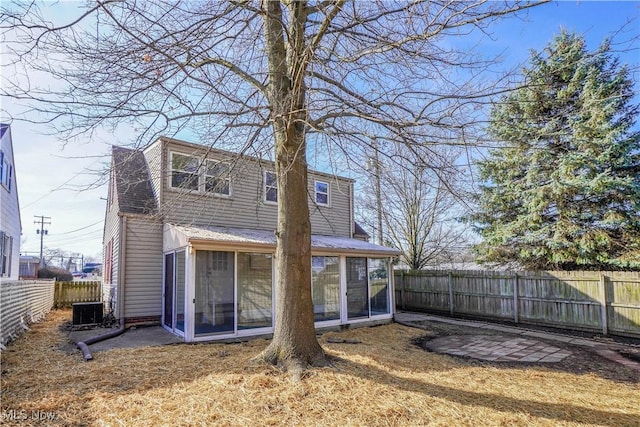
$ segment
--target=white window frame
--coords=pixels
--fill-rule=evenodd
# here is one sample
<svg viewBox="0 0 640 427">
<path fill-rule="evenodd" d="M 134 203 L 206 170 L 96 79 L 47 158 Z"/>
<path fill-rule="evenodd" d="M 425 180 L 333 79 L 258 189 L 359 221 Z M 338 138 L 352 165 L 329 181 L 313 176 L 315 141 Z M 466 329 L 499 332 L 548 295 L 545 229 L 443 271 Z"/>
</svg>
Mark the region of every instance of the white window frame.
<svg viewBox="0 0 640 427">
<path fill-rule="evenodd" d="M 190 158 L 195 160 L 200 167 L 200 161 L 199 157 L 192 155 L 182 153 L 178 152 L 170 152 L 170 160 L 169 158 L 170 165 L 169 184 L 170 188 L 177 190 L 184 190 L 189 191 L 196 192 L 200 191 L 200 178 L 201 172 L 199 167 L 194 171 L 185 170 L 183 169 L 174 169 L 174 156 L 176 155 Z M 195 181 L 195 188 L 190 188 L 179 186 L 175 186 L 173 180 L 174 172 L 176 172 L 194 175 L 197 179 Z"/>
<path fill-rule="evenodd" d="M 220 161 L 209 159 L 205 159 L 202 189 L 204 193 L 211 194 L 222 197 L 231 197 L 232 193 L 232 186 L 230 174 L 231 166 L 228 162 Z M 217 187 L 211 190 L 207 190 L 207 182 L 210 177 L 220 182 L 226 180 L 228 192 L 220 192 Z M 225 169 L 225 172 L 218 174 L 210 174 L 210 168 L 214 168 L 218 165 L 222 165 Z"/>
<path fill-rule="evenodd" d="M 272 204 L 277 205 L 278 195 L 278 189 L 277 174 L 273 171 L 265 171 L 263 175 L 263 184 L 264 202 L 268 204 Z M 275 189 L 276 193 L 276 199 L 275 201 L 267 199 L 268 190 L 271 189 Z M 267 185 L 267 176 L 268 174 L 272 174 L 274 176 L 275 180 L 275 185 Z"/>
<path fill-rule="evenodd" d="M 318 180 L 314 180 L 314 201 L 316 205 L 321 206 L 330 206 L 330 183 L 325 181 Z M 318 184 L 322 184 L 326 185 L 326 192 L 320 192 L 318 189 Z M 319 202 L 318 199 L 318 195 L 326 195 L 326 203 Z"/>
<path fill-rule="evenodd" d="M 12 254 L 13 238 L 4 232 L 0 232 L 0 276 L 5 277 L 10 277 L 11 275 Z"/>
</svg>

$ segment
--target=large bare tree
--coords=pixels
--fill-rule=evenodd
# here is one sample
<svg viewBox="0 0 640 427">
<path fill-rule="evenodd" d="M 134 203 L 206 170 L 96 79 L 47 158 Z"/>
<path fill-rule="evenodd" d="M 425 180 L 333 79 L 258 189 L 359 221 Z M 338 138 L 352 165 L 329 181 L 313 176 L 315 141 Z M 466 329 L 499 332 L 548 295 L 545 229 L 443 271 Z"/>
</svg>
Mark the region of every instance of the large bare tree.
<svg viewBox="0 0 640 427">
<path fill-rule="evenodd" d="M 463 38 L 473 32 L 486 30 L 492 21 L 532 6 L 539 2 L 426 0 L 404 1 L 184 1 L 155 0 L 141 1 L 99 0 L 74 7 L 75 16 L 55 19 L 52 10 L 33 4 L 3 2 L 0 25 L 14 61 L 7 66 L 1 94 L 29 102 L 34 111 L 45 115 L 64 139 L 105 126 L 131 125 L 138 130 L 136 144 L 144 144 L 157 134 L 173 134 L 185 129 L 198 134 L 202 142 L 258 152 L 274 151 L 278 177 L 277 294 L 274 338 L 261 357 L 271 363 L 279 362 L 295 371 L 325 362 L 325 356 L 315 337 L 310 288 L 310 224 L 307 203 L 307 154 L 361 164 L 362 157 L 371 153 L 373 137 L 404 145 L 415 156 L 426 159 L 439 155 L 431 148 L 443 144 L 466 144 L 470 127 L 477 123 L 474 107 L 500 88 L 502 83 L 479 78 L 488 64 L 473 52 Z M 45 85 L 28 76 L 47 76 L 55 81 Z"/>
</svg>

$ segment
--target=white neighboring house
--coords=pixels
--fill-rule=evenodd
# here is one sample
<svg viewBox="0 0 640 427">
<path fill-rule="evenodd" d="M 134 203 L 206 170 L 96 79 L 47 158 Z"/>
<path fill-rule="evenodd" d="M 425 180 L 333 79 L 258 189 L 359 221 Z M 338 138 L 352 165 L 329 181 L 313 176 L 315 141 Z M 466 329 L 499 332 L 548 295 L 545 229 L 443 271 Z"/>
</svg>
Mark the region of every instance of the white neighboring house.
<svg viewBox="0 0 640 427">
<path fill-rule="evenodd" d="M 21 224 L 19 204 L 15 173 L 15 168 L 11 132 L 10 126 L 6 124 L 0 124 L 0 282 L 12 280 L 18 280 L 19 272 Z"/>
</svg>

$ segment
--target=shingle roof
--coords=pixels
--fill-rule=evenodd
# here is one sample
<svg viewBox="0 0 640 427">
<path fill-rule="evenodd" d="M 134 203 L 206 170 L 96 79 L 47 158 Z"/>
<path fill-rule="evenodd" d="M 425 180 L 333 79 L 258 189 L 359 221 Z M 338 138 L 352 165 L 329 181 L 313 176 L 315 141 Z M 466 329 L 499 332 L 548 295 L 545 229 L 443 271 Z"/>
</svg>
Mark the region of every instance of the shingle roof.
<svg viewBox="0 0 640 427">
<path fill-rule="evenodd" d="M 124 213 L 151 214 L 157 212 L 157 207 L 151 184 L 148 166 L 142 151 L 125 148 L 123 147 L 113 146 L 112 151 L 112 166 L 114 171 L 119 210 Z"/>
<path fill-rule="evenodd" d="M 354 221 L 354 237 L 362 237 L 369 238 L 370 236 L 358 223 Z"/>
</svg>

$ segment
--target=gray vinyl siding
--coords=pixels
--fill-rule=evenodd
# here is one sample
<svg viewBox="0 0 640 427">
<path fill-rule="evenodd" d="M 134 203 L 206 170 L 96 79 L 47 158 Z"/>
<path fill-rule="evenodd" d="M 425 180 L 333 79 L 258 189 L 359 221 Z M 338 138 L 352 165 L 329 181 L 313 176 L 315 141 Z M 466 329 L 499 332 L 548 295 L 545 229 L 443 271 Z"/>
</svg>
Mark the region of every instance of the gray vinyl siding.
<svg viewBox="0 0 640 427">
<path fill-rule="evenodd" d="M 153 316 L 160 316 L 162 311 L 162 293 L 163 289 L 162 276 L 163 266 L 162 237 L 162 223 L 149 217 L 133 216 L 126 216 L 126 238 L 124 258 L 126 262 L 124 273 L 125 318 Z"/>
<path fill-rule="evenodd" d="M 273 230 L 277 227 L 277 205 L 264 201 L 263 179 L 265 171 L 274 171 L 273 162 L 249 158 L 236 159 L 233 163 L 233 171 L 231 183 L 231 197 L 225 197 L 174 189 L 170 186 L 171 157 L 170 153 L 174 152 L 201 157 L 206 153 L 208 159 L 225 161 L 229 159 L 229 153 L 211 150 L 207 153 L 206 149 L 192 144 L 184 144 L 172 140 L 165 142 L 163 151 L 164 169 L 161 214 L 166 222 L 188 225 L 206 225 Z M 351 180 L 319 173 L 309 172 L 309 205 L 311 217 L 312 233 L 317 234 L 351 237 Z M 330 206 L 316 206 L 314 202 L 315 178 L 330 184 Z"/>
<path fill-rule="evenodd" d="M 1 149 L 12 170 L 11 184 L 9 189 L 0 183 L 0 231 L 4 232 L 8 236 L 12 238 L 11 256 L 9 260 L 10 264 L 8 270 L 10 274 L 0 278 L 0 281 L 18 280 L 19 276 L 20 243 L 21 239 L 21 226 L 17 179 L 17 168 L 14 162 L 13 150 L 10 129 L 6 132 L 0 144 Z"/>
<path fill-rule="evenodd" d="M 113 201 L 110 207 L 107 201 L 103 238 L 103 268 L 107 268 L 107 249 L 109 241 L 113 240 L 113 245 L 112 278 L 111 283 L 107 283 L 104 279 L 105 276 L 103 271 L 103 278 L 102 291 L 103 301 L 107 310 L 114 310 L 114 315 L 118 316 L 117 296 L 118 273 L 120 225 L 119 206 L 117 196 L 117 192 L 112 186 L 114 181 L 110 179 L 110 185 L 108 199 L 112 197 Z"/>
<path fill-rule="evenodd" d="M 309 208 L 313 234 L 351 237 L 351 181 L 333 177 L 331 178 L 310 173 L 308 178 L 309 192 Z M 329 205 L 325 206 L 315 204 L 315 180 L 324 182 L 329 184 Z"/>
</svg>

